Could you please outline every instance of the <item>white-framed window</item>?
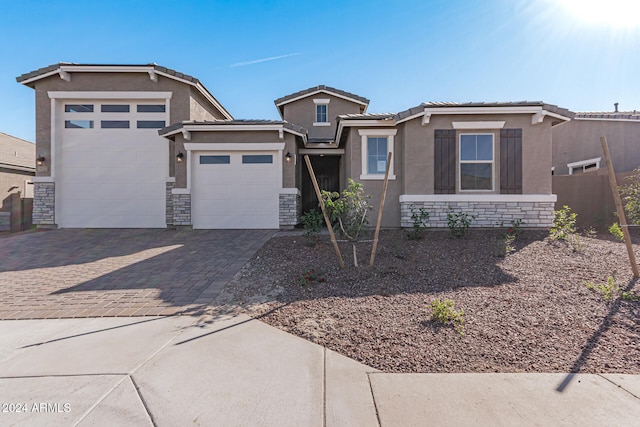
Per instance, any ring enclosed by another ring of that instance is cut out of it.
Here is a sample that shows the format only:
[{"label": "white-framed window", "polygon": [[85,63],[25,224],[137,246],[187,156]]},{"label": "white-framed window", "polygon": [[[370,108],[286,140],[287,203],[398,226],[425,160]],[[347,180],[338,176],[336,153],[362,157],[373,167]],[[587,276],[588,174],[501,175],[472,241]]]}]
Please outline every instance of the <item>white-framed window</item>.
[{"label": "white-framed window", "polygon": [[459,135],[459,191],[494,191],[494,134],[490,133],[463,133]]},{"label": "white-framed window", "polygon": [[[394,138],[397,133],[397,129],[361,129],[358,131],[361,138],[362,172],[360,176],[360,180],[383,180],[385,172],[388,153],[394,153]],[[396,179],[394,168],[395,160],[392,155],[392,161],[390,166],[389,177],[390,181]]]},{"label": "white-framed window", "polygon": [[330,124],[328,118],[328,107],[331,99],[313,99],[314,104],[315,108],[315,117],[314,115],[315,120],[312,126],[329,126]]},{"label": "white-framed window", "polygon": [[566,164],[569,169],[569,176],[577,173],[581,173],[598,170],[600,167],[601,157],[596,158],[575,162]]}]

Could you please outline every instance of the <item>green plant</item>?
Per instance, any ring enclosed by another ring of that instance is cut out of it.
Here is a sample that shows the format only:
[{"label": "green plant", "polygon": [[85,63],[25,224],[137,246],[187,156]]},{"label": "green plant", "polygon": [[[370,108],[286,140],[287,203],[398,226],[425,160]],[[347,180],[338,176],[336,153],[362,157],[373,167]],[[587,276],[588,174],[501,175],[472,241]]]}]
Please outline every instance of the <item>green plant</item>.
[{"label": "green plant", "polygon": [[424,230],[427,227],[429,219],[429,212],[424,208],[420,208],[418,209],[412,208],[411,212],[412,226],[412,231],[408,233],[408,238],[411,240],[417,240],[422,239]]},{"label": "green plant", "polygon": [[343,236],[352,241],[354,257],[354,265],[358,267],[355,243],[358,239],[359,235],[368,223],[367,213],[372,209],[368,201],[371,196],[364,194],[364,188],[363,184],[357,183],[349,177],[347,187],[340,193],[327,191],[323,190],[321,194],[334,229],[338,231]]},{"label": "green plant", "polygon": [[594,290],[601,294],[603,300],[608,302],[615,298],[620,291],[620,289],[615,279],[615,275],[609,275],[606,283],[598,284],[591,282],[586,282],[585,284],[588,289]]},{"label": "green plant", "polygon": [[515,234],[506,234],[503,238],[504,243],[505,247],[505,255],[507,255],[516,250],[514,243],[516,236]]},{"label": "green plant", "polygon": [[299,278],[299,282],[301,286],[308,286],[313,285],[318,283],[322,283],[326,281],[326,279],[322,273],[313,269],[309,269],[302,274]]},{"label": "green plant", "polygon": [[596,238],[597,236],[597,230],[593,227],[589,227],[589,228],[584,230],[584,233],[586,237],[591,238]]},{"label": "green plant", "polygon": [[629,222],[633,224],[640,224],[640,168],[634,170],[635,174],[627,177],[624,180],[627,184],[619,186],[619,190],[622,200]]},{"label": "green plant", "polygon": [[623,232],[618,223],[614,223],[608,228],[609,233],[617,239],[621,241],[625,240],[624,239],[624,235]]},{"label": "green plant", "polygon": [[550,237],[554,240],[566,240],[576,232],[576,225],[577,214],[571,211],[569,207],[565,205],[562,209],[553,212],[554,217],[553,221],[553,225],[550,230]]},{"label": "green plant", "polygon": [[636,294],[632,291],[624,291],[621,293],[621,297],[623,300],[630,301],[636,301],[640,300],[640,296]]},{"label": "green plant", "polygon": [[315,210],[311,210],[306,213],[302,215],[301,219],[304,229],[303,235],[307,238],[307,240],[311,246],[317,243],[322,228],[323,216],[321,213]]},{"label": "green plant", "polygon": [[451,208],[449,208],[449,212],[447,214],[447,221],[449,230],[452,237],[459,238],[464,237],[467,233],[469,227],[476,217],[473,215],[460,211],[456,212]]},{"label": "green plant", "polygon": [[444,325],[451,325],[460,335],[464,336],[464,310],[455,310],[455,303],[451,300],[434,299],[431,304],[432,313],[431,320]]}]

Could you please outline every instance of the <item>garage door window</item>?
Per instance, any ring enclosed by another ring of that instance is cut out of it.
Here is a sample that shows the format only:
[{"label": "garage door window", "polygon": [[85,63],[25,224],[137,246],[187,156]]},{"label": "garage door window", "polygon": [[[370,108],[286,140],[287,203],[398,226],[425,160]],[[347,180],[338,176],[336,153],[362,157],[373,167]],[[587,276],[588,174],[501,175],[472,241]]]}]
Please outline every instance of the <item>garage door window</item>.
[{"label": "garage door window", "polygon": [[230,164],[230,156],[228,155],[210,155],[208,156],[200,156],[199,160],[200,164]]},{"label": "garage door window", "polygon": [[94,110],[94,106],[89,104],[66,104],[65,107],[65,112],[80,113],[86,113],[93,112]]},{"label": "garage door window", "polygon": [[104,105],[101,105],[101,112],[116,113],[129,113],[130,111],[130,107],[131,106],[127,105],[102,104]]},{"label": "garage door window", "polygon": [[165,105],[151,105],[139,104],[141,105],[137,105],[137,112],[140,113],[164,113],[165,111]]},{"label": "garage door window", "polygon": [[273,156],[271,155],[243,155],[242,158],[242,163],[245,164],[262,164],[273,163]]},{"label": "garage door window", "polygon": [[65,120],[65,128],[70,129],[86,129],[93,128],[95,123],[91,120]]},{"label": "garage door window", "polygon": [[137,121],[137,128],[140,129],[160,129],[165,127],[165,121],[145,120],[139,120],[141,121]]},{"label": "garage door window", "polygon": [[128,129],[129,127],[129,121],[122,121],[108,120],[104,120],[102,121],[101,122],[101,128],[106,129]]}]

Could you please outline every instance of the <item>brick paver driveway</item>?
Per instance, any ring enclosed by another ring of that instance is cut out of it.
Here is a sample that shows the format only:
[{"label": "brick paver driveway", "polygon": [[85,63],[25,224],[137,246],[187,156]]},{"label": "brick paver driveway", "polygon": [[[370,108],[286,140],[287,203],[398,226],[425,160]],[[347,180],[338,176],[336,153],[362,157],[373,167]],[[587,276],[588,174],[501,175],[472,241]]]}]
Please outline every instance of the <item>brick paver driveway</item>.
[{"label": "brick paver driveway", "polygon": [[193,311],[212,301],[231,278],[275,232],[266,230],[90,230],[66,229],[16,235],[0,238],[0,319],[164,315]]}]

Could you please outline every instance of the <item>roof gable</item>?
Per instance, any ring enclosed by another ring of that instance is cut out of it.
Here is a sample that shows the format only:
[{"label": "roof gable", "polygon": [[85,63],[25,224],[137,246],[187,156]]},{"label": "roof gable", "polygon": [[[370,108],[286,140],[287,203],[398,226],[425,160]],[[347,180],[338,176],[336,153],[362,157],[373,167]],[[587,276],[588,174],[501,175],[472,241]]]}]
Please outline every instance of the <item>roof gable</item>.
[{"label": "roof gable", "polygon": [[277,99],[274,102],[279,111],[281,116],[285,115],[283,106],[289,103],[308,97],[313,96],[319,93],[323,93],[347,100],[356,104],[358,104],[364,107],[362,111],[364,112],[370,101],[368,99],[355,94],[331,87],[324,85],[320,85],[313,87],[296,92]]},{"label": "roof gable", "polygon": [[147,73],[152,81],[156,81],[158,75],[184,83],[194,87],[200,92],[209,103],[219,110],[224,117],[229,120],[233,119],[232,115],[225,109],[211,93],[197,78],[154,63],[146,64],[82,64],[61,62],[29,72],[17,77],[16,81],[27,86],[34,88],[37,81],[57,74],[62,80],[71,81],[71,74],[75,72],[93,72],[97,73],[112,72],[120,72]]}]

